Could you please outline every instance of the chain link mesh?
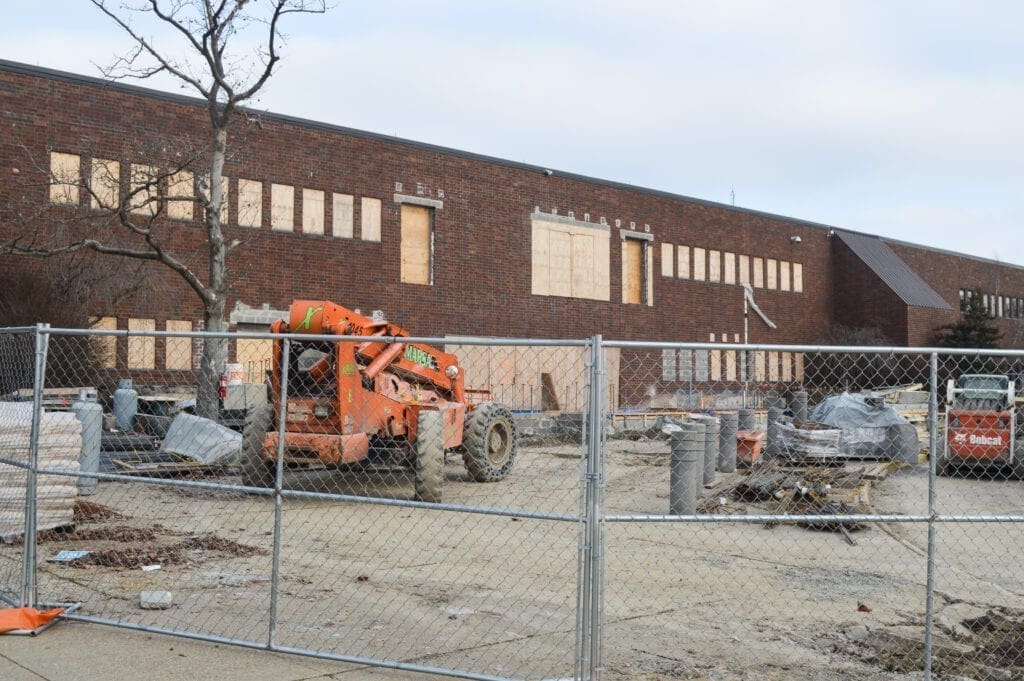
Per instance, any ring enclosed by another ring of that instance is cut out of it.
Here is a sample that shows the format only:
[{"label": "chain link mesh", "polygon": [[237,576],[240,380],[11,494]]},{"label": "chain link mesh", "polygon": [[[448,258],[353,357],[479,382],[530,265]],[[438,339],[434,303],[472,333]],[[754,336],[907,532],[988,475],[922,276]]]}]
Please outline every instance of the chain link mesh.
[{"label": "chain link mesh", "polygon": [[[594,368],[590,343],[361,338],[152,332],[51,333],[44,376],[35,374],[37,332],[0,331],[0,596],[14,603],[38,589],[38,603],[79,603],[76,617],[338,658],[504,679],[633,676],[689,678],[899,678],[927,671],[938,677],[1015,678],[1024,674],[1024,585],[1020,574],[1024,421],[1018,409],[1024,355],[606,343]],[[214,405],[203,399],[202,344],[224,342],[229,362]],[[24,570],[26,495],[35,500],[36,559]],[[42,386],[36,473],[31,475],[31,401]],[[601,419],[591,421],[591,395],[599,398]]]}]

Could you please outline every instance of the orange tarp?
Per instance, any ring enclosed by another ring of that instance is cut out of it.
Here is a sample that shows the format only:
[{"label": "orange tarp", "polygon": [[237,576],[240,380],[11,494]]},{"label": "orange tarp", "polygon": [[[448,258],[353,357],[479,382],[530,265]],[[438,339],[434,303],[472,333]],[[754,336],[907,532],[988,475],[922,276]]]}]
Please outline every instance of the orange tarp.
[{"label": "orange tarp", "polygon": [[65,608],[56,608],[42,612],[30,607],[0,609],[0,634],[19,630],[32,631],[50,622],[64,612]]}]

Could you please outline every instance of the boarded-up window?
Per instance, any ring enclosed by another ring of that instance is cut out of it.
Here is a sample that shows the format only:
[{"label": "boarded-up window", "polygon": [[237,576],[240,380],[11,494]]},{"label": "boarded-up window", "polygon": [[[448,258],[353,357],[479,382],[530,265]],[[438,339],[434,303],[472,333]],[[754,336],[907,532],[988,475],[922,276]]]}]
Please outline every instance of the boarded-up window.
[{"label": "boarded-up window", "polygon": [[704,350],[696,350],[694,355],[695,359],[694,377],[696,381],[708,381],[708,352]]},{"label": "boarded-up window", "polygon": [[794,376],[794,380],[802,382],[804,379],[804,353],[795,353],[794,357],[795,361]]},{"label": "boarded-up window", "polygon": [[777,289],[777,277],[778,273],[777,268],[777,260],[768,258],[770,259],[766,259],[766,285],[768,289]]},{"label": "boarded-up window", "polygon": [[75,205],[79,204],[79,184],[81,180],[80,167],[80,159],[79,155],[57,152],[50,152],[50,176],[49,199],[51,204]]},{"label": "boarded-up window", "polygon": [[753,257],[753,287],[758,288],[764,288],[763,259],[759,257]]},{"label": "boarded-up window", "polygon": [[[165,367],[169,370],[187,370],[192,369],[193,354],[192,339],[188,337],[168,337],[165,342]],[[191,332],[193,327],[192,322],[181,320],[167,320],[166,325],[167,332]]]},{"label": "boarded-up window", "polygon": [[644,248],[645,243],[635,239],[623,239],[622,244],[622,302],[628,304],[642,304],[643,300],[644,276],[643,272]]},{"label": "boarded-up window", "polygon": [[725,355],[726,373],[726,380],[731,381],[735,381],[737,377],[737,352],[733,350],[728,350]]},{"label": "boarded-up window", "polygon": [[422,284],[428,285],[433,284],[433,210],[426,207],[402,203],[401,208],[400,278],[403,283]]},{"label": "boarded-up window", "polygon": [[262,223],[262,182],[254,180],[238,179],[238,198],[237,217],[239,226],[260,228]]},{"label": "boarded-up window", "polygon": [[113,210],[117,208],[119,200],[120,178],[120,162],[113,160],[93,159],[91,163],[90,182],[91,193],[90,204],[93,209],[100,209]]},{"label": "boarded-up window", "polygon": [[185,170],[181,170],[169,176],[167,198],[168,196],[167,210],[168,218],[192,221],[193,217],[194,197],[194,177],[192,172]]},{"label": "boarded-up window", "polygon": [[746,255],[739,255],[739,274],[738,279],[740,284],[750,284],[750,258]]},{"label": "boarded-up window", "polygon": [[[129,335],[127,345],[128,354],[127,365],[129,369],[155,369],[155,338],[151,336],[137,336]],[[138,319],[132,318],[128,320],[129,333],[155,331],[156,323],[154,319]]]},{"label": "boarded-up window", "polygon": [[678,246],[678,277],[686,279],[690,277],[690,246]]},{"label": "boarded-up window", "polygon": [[735,272],[736,257],[734,253],[728,252],[724,252],[724,259],[723,278],[725,284],[736,284],[736,270]]},{"label": "boarded-up window", "polygon": [[784,291],[788,291],[791,289],[790,264],[788,261],[780,261],[780,273],[779,277],[780,285],[780,290]]},{"label": "boarded-up window", "polygon": [[677,376],[676,355],[676,349],[663,349],[662,354],[662,366],[663,372],[662,377],[664,381],[675,381]]},{"label": "boarded-up window", "polygon": [[352,195],[334,193],[332,207],[332,232],[335,237],[348,238],[352,238],[354,234],[353,222],[354,210],[354,200]]},{"label": "boarded-up window", "polygon": [[758,351],[754,353],[754,369],[755,381],[762,382],[766,380],[765,366],[765,351]]},{"label": "boarded-up window", "polygon": [[131,197],[129,203],[132,212],[137,214],[153,216],[157,214],[159,193],[158,180],[158,171],[154,166],[139,164],[131,164],[130,168],[131,184]]},{"label": "boarded-up window", "polygon": [[693,279],[697,281],[704,281],[706,277],[706,253],[704,248],[693,248]]},{"label": "boarded-up window", "polygon": [[[103,368],[116,368],[116,356],[117,340],[116,336],[98,336],[93,339],[93,348],[97,355],[97,360]],[[103,330],[116,330],[117,326],[117,322],[116,317],[102,317],[92,324],[92,329]]]},{"label": "boarded-up window", "polygon": [[609,269],[610,265],[610,232],[608,228],[588,223],[551,220],[535,215],[532,219],[531,249],[532,267],[531,291],[533,295],[546,295],[583,298],[610,301]]},{"label": "boarded-up window", "polygon": [[793,290],[796,292],[803,292],[803,278],[802,263],[793,263]]},{"label": "boarded-up window", "polygon": [[781,377],[784,382],[788,382],[792,380],[792,354],[788,352],[783,352],[781,355]]},{"label": "boarded-up window", "polygon": [[318,190],[303,188],[302,193],[302,228],[304,233],[311,234],[318,234],[322,235],[324,232],[324,191]]},{"label": "boarded-up window", "polygon": [[716,250],[710,250],[708,253],[709,257],[708,270],[708,280],[712,282],[717,282],[721,281],[722,264],[721,257],[721,252]]},{"label": "boarded-up window", "polygon": [[768,377],[769,381],[776,382],[779,380],[779,375],[778,352],[768,352]]},{"label": "boarded-up window", "polygon": [[[710,379],[713,381],[720,381],[722,376],[722,367],[721,360],[722,352],[719,350],[710,350]],[[709,341],[713,343],[717,340],[714,332],[709,335]]]},{"label": "boarded-up window", "polygon": [[663,277],[674,277],[674,271],[675,249],[673,245],[668,243],[661,243],[661,273]]},{"label": "boarded-up window", "polygon": [[363,240],[377,242],[381,242],[381,219],[382,203],[380,199],[363,197],[361,200],[361,233],[360,235]]},{"label": "boarded-up window", "polygon": [[266,339],[256,339],[238,338],[236,342],[236,362],[242,364],[245,375],[245,382],[259,384],[265,381],[265,371],[271,368],[273,345],[273,341]]},{"label": "boarded-up window", "polygon": [[678,357],[678,377],[680,381],[689,381],[693,380],[693,365],[694,351],[689,349],[679,350]]},{"label": "boarded-up window", "polygon": [[271,189],[271,229],[279,231],[294,231],[294,188],[288,185],[272,184]]}]

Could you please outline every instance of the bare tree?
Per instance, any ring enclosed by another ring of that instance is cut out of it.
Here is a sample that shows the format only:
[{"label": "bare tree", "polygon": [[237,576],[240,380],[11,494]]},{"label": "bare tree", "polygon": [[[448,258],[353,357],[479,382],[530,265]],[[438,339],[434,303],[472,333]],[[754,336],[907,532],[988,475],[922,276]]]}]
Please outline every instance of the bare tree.
[{"label": "bare tree", "polygon": [[[90,0],[132,39],[134,47],[101,71],[107,78],[145,80],[161,74],[170,75],[203,99],[209,127],[197,135],[154,135],[149,152],[161,149],[160,159],[144,167],[132,166],[128,174],[117,164],[99,168],[94,158],[87,182],[83,171],[75,174],[55,172],[50,164],[34,164],[45,173],[51,191],[74,193],[74,200],[56,202],[76,205],[76,217],[88,222],[90,229],[54,230],[52,221],[22,233],[1,246],[7,252],[44,257],[87,250],[106,255],[150,261],[167,267],[185,281],[202,303],[206,331],[226,330],[225,303],[229,275],[228,255],[237,242],[226,239],[222,223],[224,167],[230,144],[240,143],[236,120],[245,117],[244,106],[263,90],[280,59],[281,23],[289,14],[319,14],[326,11],[325,0],[151,0],[117,3],[106,0]],[[217,414],[217,380],[227,360],[227,340],[208,340],[202,345],[196,411],[211,418]],[[183,228],[165,220],[168,205],[195,204],[200,214],[202,232],[182,239]],[[22,224],[40,225],[41,221],[22,214]],[[126,185],[127,191],[107,191]],[[86,201],[78,200],[83,191]]]}]

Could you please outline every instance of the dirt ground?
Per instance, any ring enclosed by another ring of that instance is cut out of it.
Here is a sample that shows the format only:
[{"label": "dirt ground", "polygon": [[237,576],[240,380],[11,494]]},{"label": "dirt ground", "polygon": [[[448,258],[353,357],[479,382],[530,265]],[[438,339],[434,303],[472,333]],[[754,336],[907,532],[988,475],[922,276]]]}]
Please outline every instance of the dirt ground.
[{"label": "dirt ground", "polygon": [[[277,645],[521,678],[554,679],[572,676],[580,524],[572,521],[521,518],[515,510],[575,514],[580,502],[579,447],[570,445],[524,447],[511,477],[497,484],[472,483],[456,457],[447,463],[446,502],[513,509],[501,516],[322,500],[286,499],[282,507],[280,587],[273,635]],[[853,534],[855,546],[838,535],[789,525],[606,523],[604,654],[607,678],[740,679],[918,679],[925,607],[927,525],[920,524],[873,525]],[[261,642],[268,640],[275,504],[272,498],[140,483],[104,483],[89,501],[115,510],[118,515],[92,514],[70,534],[42,537],[39,558],[47,562],[62,549],[90,550],[92,557],[72,563],[42,562],[39,593],[48,601],[82,601],[81,612],[98,617]],[[1019,570],[1022,542],[1019,526],[992,524],[940,524],[936,584],[938,671],[963,678],[1021,678],[1023,662],[1001,652],[1024,648],[1024,572]],[[611,441],[606,465],[606,509],[611,514],[668,512],[668,448],[662,441]],[[938,508],[945,513],[1024,513],[1021,483],[975,478],[940,481]],[[411,487],[406,476],[366,472],[287,474],[290,486],[408,498]],[[871,511],[899,514],[923,514],[927,508],[927,472],[924,464],[896,472],[871,488]],[[137,601],[142,590],[171,590],[175,604],[168,610],[141,610]],[[21,547],[0,546],[0,557],[13,566]],[[759,512],[758,507],[730,500],[727,512]]]}]

